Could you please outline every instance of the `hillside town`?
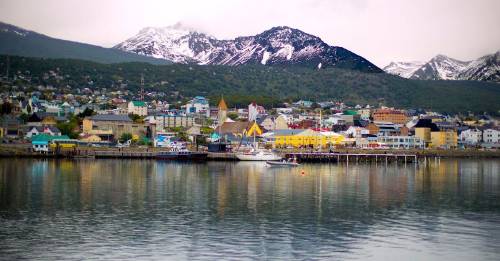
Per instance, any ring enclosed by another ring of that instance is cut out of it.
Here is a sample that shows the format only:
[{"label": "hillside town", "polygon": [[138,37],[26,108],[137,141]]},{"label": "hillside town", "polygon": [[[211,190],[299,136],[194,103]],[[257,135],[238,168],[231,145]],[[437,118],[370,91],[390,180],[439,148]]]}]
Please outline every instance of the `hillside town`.
[{"label": "hillside town", "polygon": [[[225,100],[222,93],[218,100],[212,101],[202,96],[195,96],[181,104],[169,102],[164,98],[167,94],[141,90],[138,94],[87,88],[72,92],[44,86],[33,88],[10,88],[0,94],[1,102],[0,136],[3,146],[28,144],[34,152],[44,153],[49,151],[51,142],[55,140],[72,148],[76,146],[105,147],[152,147],[172,149],[182,147],[189,147],[201,150],[231,150],[254,142],[271,149],[314,151],[332,151],[339,148],[351,148],[371,150],[384,149],[419,149],[457,150],[471,148],[493,150],[500,148],[500,129],[496,118],[486,115],[475,115],[471,113],[460,115],[447,115],[420,109],[401,109],[382,106],[364,105],[347,105],[340,101],[321,101],[301,100],[290,103],[285,103],[273,108],[265,108],[253,102],[244,107],[231,107],[231,100]],[[210,144],[225,144],[224,148],[210,148]]]}]

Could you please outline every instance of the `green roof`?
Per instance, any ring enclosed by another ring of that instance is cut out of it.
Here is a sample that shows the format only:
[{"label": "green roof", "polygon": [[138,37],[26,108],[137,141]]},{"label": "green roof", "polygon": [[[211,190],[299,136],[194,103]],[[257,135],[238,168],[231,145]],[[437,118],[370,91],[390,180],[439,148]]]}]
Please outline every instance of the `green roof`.
[{"label": "green roof", "polygon": [[346,110],[342,113],[345,115],[357,115],[358,114],[357,111],[351,110]]},{"label": "green roof", "polygon": [[146,105],[144,101],[132,101],[133,105],[137,107],[145,107]]},{"label": "green roof", "polygon": [[69,140],[70,139],[69,136],[65,135],[57,136],[53,136],[46,134],[40,134],[32,137],[32,142],[48,142],[55,139],[61,139],[65,140],[65,139]]}]

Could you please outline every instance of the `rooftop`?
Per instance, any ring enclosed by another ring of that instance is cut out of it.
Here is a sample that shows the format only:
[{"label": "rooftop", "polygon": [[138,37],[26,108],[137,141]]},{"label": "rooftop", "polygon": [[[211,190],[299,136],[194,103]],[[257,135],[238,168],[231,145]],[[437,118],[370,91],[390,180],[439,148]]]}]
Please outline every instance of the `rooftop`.
[{"label": "rooftop", "polygon": [[132,101],[133,105],[137,107],[145,107],[146,105],[144,101]]},{"label": "rooftop", "polygon": [[91,120],[96,121],[113,121],[128,122],[132,122],[132,120],[127,116],[129,115],[124,115],[106,114],[97,114],[99,115],[91,116],[90,118]]}]

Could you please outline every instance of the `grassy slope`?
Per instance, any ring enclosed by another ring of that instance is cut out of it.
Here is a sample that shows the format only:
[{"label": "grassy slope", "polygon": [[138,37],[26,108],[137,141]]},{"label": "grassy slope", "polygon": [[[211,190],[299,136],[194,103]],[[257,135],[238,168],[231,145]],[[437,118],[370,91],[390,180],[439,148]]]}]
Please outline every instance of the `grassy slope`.
[{"label": "grassy slope", "polygon": [[0,54],[25,56],[28,57],[53,58],[64,58],[79,59],[103,63],[138,62],[145,62],[155,64],[169,64],[169,61],[134,54],[110,48],[105,48],[93,45],[57,39],[35,33],[31,33],[26,36],[22,36],[11,33],[0,32]]}]

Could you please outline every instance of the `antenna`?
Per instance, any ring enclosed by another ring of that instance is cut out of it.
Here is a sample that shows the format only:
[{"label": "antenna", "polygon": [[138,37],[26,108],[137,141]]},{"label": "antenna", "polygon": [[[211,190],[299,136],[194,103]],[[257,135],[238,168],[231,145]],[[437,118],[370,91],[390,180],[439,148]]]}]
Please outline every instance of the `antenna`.
[{"label": "antenna", "polygon": [[141,75],[141,86],[140,97],[141,101],[144,101],[144,76],[142,72]]},{"label": "antenna", "polygon": [[6,78],[7,82],[9,78],[9,74],[10,60],[10,56],[6,56]]}]

